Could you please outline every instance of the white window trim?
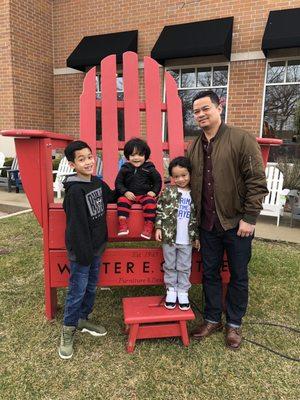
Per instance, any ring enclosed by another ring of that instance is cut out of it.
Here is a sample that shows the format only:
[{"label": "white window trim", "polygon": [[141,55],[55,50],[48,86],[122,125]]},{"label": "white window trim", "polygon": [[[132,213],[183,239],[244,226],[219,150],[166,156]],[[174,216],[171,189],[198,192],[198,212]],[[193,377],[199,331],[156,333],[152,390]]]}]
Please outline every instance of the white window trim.
[{"label": "white window trim", "polygon": [[[248,61],[265,59],[264,53],[261,51],[251,51],[249,52],[231,53],[231,62]],[[53,70],[53,74],[55,75],[78,74],[84,74],[84,72],[76,70],[71,68],[66,67],[64,68],[54,68]],[[144,64],[143,61],[139,61],[139,69],[140,69],[144,68]],[[172,60],[167,60],[166,66],[172,65],[173,67]],[[197,64],[198,66],[198,63],[195,56],[195,60],[193,64]],[[201,61],[199,61],[199,64],[203,65],[205,64],[201,64]],[[225,61],[221,63],[223,65]]]},{"label": "white window trim", "polygon": [[[264,84],[262,102],[261,120],[259,137],[263,137],[263,131],[264,111],[265,105],[266,87],[268,86],[289,85],[300,84],[300,82],[293,82],[273,83],[268,83],[266,82],[267,78],[268,65],[269,63],[278,62],[285,62],[285,67],[287,66],[288,61],[295,60],[299,60],[300,62],[300,57],[294,57],[271,58],[266,60],[265,71]],[[286,81],[286,74],[287,68],[285,68],[285,76],[284,78]]]}]

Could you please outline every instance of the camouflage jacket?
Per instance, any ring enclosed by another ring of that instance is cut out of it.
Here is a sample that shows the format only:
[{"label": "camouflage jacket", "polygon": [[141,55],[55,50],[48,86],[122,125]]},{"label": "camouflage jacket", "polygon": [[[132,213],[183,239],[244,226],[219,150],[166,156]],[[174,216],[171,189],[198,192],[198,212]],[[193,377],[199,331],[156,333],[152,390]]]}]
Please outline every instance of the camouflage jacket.
[{"label": "camouflage jacket", "polygon": [[[176,239],[177,217],[178,210],[178,206],[180,201],[181,195],[176,186],[167,186],[161,193],[158,199],[157,206],[157,212],[155,226],[156,229],[162,229],[162,243],[174,244]],[[189,224],[189,234],[190,242],[192,242],[199,238],[198,228],[196,220],[195,210],[193,202],[191,204],[191,214]]]}]

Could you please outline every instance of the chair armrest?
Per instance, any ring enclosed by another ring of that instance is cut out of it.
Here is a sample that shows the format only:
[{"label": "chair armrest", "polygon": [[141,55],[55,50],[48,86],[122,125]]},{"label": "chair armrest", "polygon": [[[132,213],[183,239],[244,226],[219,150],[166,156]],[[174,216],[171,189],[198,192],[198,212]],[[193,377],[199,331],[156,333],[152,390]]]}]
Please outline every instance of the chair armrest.
[{"label": "chair armrest", "polygon": [[40,130],[17,129],[15,130],[6,130],[0,131],[0,134],[4,136],[12,137],[33,138],[46,138],[59,140],[68,141],[73,141],[73,138],[68,135],[56,133],[48,131]]},{"label": "chair armrest", "polygon": [[57,170],[53,170],[52,173],[57,175],[58,176],[66,176],[75,174],[75,172],[63,173],[62,173]]},{"label": "chair armrest", "polygon": [[19,172],[19,169],[8,169],[7,172]]},{"label": "chair armrest", "polygon": [[57,176],[61,177],[68,176],[76,174],[75,170],[74,172],[64,173],[57,173]]}]

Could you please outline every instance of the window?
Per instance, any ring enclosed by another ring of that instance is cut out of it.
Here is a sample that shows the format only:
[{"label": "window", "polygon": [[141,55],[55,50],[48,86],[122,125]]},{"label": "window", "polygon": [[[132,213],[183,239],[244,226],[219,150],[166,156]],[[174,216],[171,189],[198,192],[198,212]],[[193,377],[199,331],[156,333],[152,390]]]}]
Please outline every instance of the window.
[{"label": "window", "polygon": [[199,128],[197,126],[194,120],[191,101],[196,93],[203,90],[214,90],[219,96],[223,106],[222,119],[226,121],[226,111],[228,87],[228,65],[217,65],[215,66],[176,68],[169,67],[168,70],[176,81],[178,88],[178,92],[183,104],[183,114],[184,132],[186,137],[196,136]]},{"label": "window", "polygon": [[279,138],[283,140],[283,145],[279,147],[271,147],[269,161],[275,161],[283,157],[291,160],[294,158],[300,158],[300,103],[300,60],[283,60],[279,61],[267,62],[264,109],[262,137]]},{"label": "window", "polygon": [[[124,110],[122,109],[118,109],[118,140],[122,141],[125,137],[124,130]],[[123,80],[122,73],[118,73],[116,78],[117,88],[117,100],[118,100],[122,101],[124,97]],[[102,136],[101,129],[102,128],[101,123],[101,110],[97,107],[96,114],[96,136],[97,140],[101,140]],[[99,100],[101,99],[101,76],[97,74],[96,79],[96,99]]]}]

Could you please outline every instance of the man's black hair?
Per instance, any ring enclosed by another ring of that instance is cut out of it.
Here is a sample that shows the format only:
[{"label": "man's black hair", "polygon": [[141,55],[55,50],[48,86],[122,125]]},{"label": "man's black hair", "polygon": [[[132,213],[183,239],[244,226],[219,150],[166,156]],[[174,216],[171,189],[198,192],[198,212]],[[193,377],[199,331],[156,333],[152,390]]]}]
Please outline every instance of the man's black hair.
[{"label": "man's black hair", "polygon": [[151,152],[150,148],[147,143],[143,140],[139,138],[134,138],[132,139],[131,139],[125,144],[124,149],[124,154],[127,160],[129,160],[129,156],[133,154],[133,153],[137,153],[145,156],[145,161],[149,159]]},{"label": "man's black hair", "polygon": [[182,168],[186,168],[191,175],[192,167],[190,161],[187,157],[181,156],[178,157],[174,158],[170,163],[168,169],[169,175],[172,176],[172,171],[174,167],[178,166]]},{"label": "man's black hair", "polygon": [[64,153],[68,161],[73,162],[74,162],[75,158],[75,152],[79,150],[81,150],[87,148],[92,152],[92,151],[89,145],[85,142],[78,140],[72,142],[65,148]]},{"label": "man's black hair", "polygon": [[218,95],[213,91],[212,90],[209,90],[205,91],[201,91],[196,94],[192,99],[192,106],[196,100],[206,97],[208,97],[210,98],[212,103],[213,103],[217,106],[220,104],[220,100]]}]

